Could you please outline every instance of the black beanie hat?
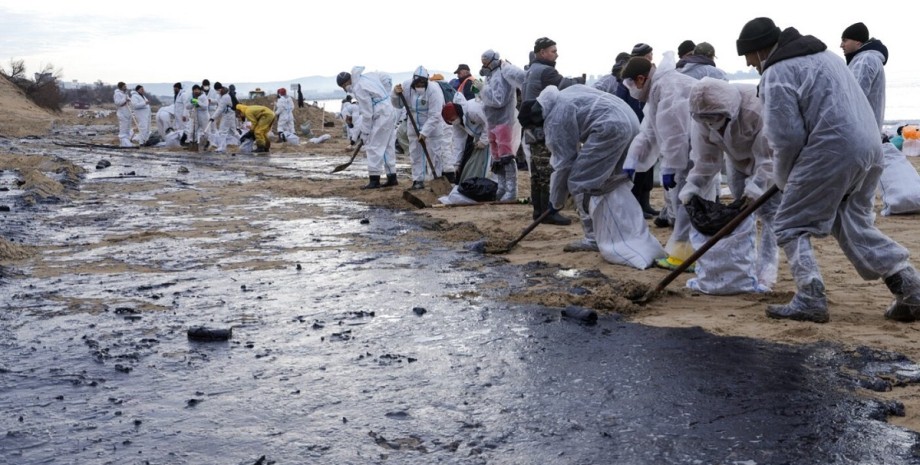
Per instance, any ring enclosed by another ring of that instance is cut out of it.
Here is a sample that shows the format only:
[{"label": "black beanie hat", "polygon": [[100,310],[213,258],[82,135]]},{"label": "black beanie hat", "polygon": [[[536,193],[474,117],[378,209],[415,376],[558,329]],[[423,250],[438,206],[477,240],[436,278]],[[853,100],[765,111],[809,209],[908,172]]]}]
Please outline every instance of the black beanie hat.
[{"label": "black beanie hat", "polygon": [[868,42],[870,38],[868,30],[864,23],[859,22],[849,26],[843,31],[842,35],[842,39],[850,39],[859,42],[863,43]]},{"label": "black beanie hat", "polygon": [[678,56],[681,57],[688,53],[693,51],[696,45],[692,40],[684,40],[679,46],[677,50]]},{"label": "black beanie hat", "polygon": [[643,43],[637,43],[633,48],[631,54],[633,57],[648,55],[646,54],[652,53],[653,49],[650,45]]},{"label": "black beanie hat", "polygon": [[764,17],[758,17],[746,23],[743,28],[736,42],[738,55],[740,56],[760,50],[772,47],[778,40],[781,30],[775,24],[772,19]]}]

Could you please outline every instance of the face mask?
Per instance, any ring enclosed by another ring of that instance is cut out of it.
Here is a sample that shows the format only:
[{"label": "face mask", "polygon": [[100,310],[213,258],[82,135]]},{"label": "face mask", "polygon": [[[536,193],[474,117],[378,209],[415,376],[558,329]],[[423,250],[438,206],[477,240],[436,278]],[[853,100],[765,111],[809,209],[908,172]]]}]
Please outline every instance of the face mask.
[{"label": "face mask", "polygon": [[712,131],[719,131],[724,127],[727,122],[726,118],[720,118],[722,119],[706,121],[704,124]]},{"label": "face mask", "polygon": [[346,86],[345,87],[344,89],[346,93],[352,93],[353,86],[350,84]]},{"label": "face mask", "polygon": [[492,70],[488,67],[484,67],[480,69],[479,74],[480,76],[484,77],[488,77],[492,74]]},{"label": "face mask", "polygon": [[209,91],[210,87],[208,86],[204,86],[203,89],[204,93],[205,92]]},{"label": "face mask", "polygon": [[698,114],[693,114],[692,117],[694,120],[699,122],[711,130],[718,131],[724,127],[728,119],[725,114],[713,113],[700,113]]}]

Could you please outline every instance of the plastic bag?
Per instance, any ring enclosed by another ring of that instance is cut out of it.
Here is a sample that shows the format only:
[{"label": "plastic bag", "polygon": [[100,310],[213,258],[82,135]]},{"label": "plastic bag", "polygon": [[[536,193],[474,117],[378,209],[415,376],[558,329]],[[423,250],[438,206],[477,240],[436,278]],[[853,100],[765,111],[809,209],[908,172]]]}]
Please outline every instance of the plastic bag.
[{"label": "plastic bag", "polygon": [[495,201],[497,193],[498,186],[496,182],[486,178],[478,177],[474,177],[461,182],[458,192],[463,195],[478,202]]},{"label": "plastic bag", "polygon": [[476,201],[466,196],[459,192],[460,186],[455,185],[449,194],[445,196],[439,197],[439,202],[446,205],[461,205],[476,204]]},{"label": "plastic bag", "polygon": [[745,208],[745,203],[743,198],[737,199],[730,204],[726,205],[716,201],[710,201],[694,195],[685,206],[687,212],[690,218],[690,222],[694,229],[706,235],[714,235],[735,218]]},{"label": "plastic bag", "polygon": [[595,228],[595,236],[599,251],[604,260],[610,263],[626,265],[639,269],[649,268],[658,258],[665,258],[667,254],[659,242],[650,232],[638,202],[632,194],[630,183],[622,183],[612,191],[604,195],[591,197],[589,212]]},{"label": "plastic bag", "polygon": [[[757,259],[755,222],[753,217],[748,217],[731,233],[723,237],[695,262],[695,277],[688,280],[686,286],[691,289],[707,294],[720,295],[767,292],[769,288],[759,283],[756,274],[756,265]],[[690,238],[694,249],[701,249],[712,237],[691,228]]]},{"label": "plastic bag", "polygon": [[883,203],[881,214],[885,216],[895,214],[920,213],[920,175],[903,153],[890,143],[885,143],[883,147],[883,161],[884,167],[880,179],[879,186]]}]

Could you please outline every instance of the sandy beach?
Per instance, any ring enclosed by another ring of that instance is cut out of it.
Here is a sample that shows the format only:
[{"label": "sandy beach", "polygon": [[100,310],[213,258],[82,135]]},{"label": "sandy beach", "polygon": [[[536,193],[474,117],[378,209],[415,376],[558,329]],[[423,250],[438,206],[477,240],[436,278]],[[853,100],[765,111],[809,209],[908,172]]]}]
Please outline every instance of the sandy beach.
[{"label": "sandy beach", "polygon": [[[667,294],[640,307],[625,297],[621,290],[584,283],[591,295],[574,296],[565,290],[545,287],[510,296],[512,300],[555,306],[577,305],[592,306],[601,313],[619,312],[632,322],[661,327],[699,327],[715,335],[748,337],[787,344],[835,343],[853,351],[862,346],[901,353],[915,361],[920,359],[920,323],[907,324],[888,321],[882,315],[892,297],[882,281],[864,282],[845,258],[833,238],[813,241],[826,283],[832,321],[824,325],[767,319],[763,311],[768,303],[784,303],[793,296],[794,286],[785,259],[781,257],[778,283],[771,293],[730,296],[710,296],[688,291],[684,284],[693,274],[685,274],[670,285]],[[399,173],[400,187],[364,191],[359,188],[366,183],[361,157],[339,177],[264,182],[258,185],[263,192],[281,197],[344,197],[375,206],[411,212],[442,224],[437,230],[424,232],[427,237],[460,247],[478,240],[507,241],[517,236],[531,221],[532,206],[521,204],[418,209],[403,199],[403,189],[411,183],[405,171]],[[655,286],[668,272],[660,269],[639,270],[607,263],[596,253],[563,253],[562,246],[581,237],[581,225],[576,221],[568,227],[540,225],[501,260],[520,265],[540,261],[575,270],[595,270],[628,286]],[[11,139],[35,136],[54,139],[56,129],[71,125],[108,127],[93,137],[93,143],[116,144],[112,130],[116,117],[89,118],[68,107],[62,114],[50,114],[30,104],[4,80],[0,80],[0,136]],[[351,156],[351,148],[342,136],[341,121],[331,128],[322,128],[322,122],[335,118],[331,114],[322,115],[318,108],[305,108],[294,113],[298,124],[310,119],[315,132],[333,134],[333,139],[319,146],[302,141],[299,147],[273,145],[270,160],[318,155],[340,156],[343,163]],[[71,166],[38,157],[7,153],[0,155],[0,169],[37,174],[25,178],[50,196],[59,194],[59,182],[36,173],[62,170],[78,180],[81,174]],[[906,408],[906,416],[889,418],[889,422],[920,432],[920,385],[894,386],[887,393],[865,392],[870,396],[902,401]],[[29,268],[33,274],[42,275],[44,266],[41,247],[11,242],[0,236],[0,265]],[[917,257],[920,250],[920,237],[917,233],[918,216],[877,217],[878,227],[906,247]],[[519,198],[529,196],[528,172],[519,173]],[[655,227],[649,219],[650,230],[664,244],[671,230]],[[657,187],[651,196],[655,208],[662,205],[662,191]],[[246,194],[224,190],[226,196]],[[209,201],[220,202],[221,195],[214,195]],[[565,215],[576,218],[575,211],[565,211]],[[411,241],[403,246],[411,254]],[[917,168],[920,160],[909,160]],[[407,162],[404,154],[399,163]]]}]

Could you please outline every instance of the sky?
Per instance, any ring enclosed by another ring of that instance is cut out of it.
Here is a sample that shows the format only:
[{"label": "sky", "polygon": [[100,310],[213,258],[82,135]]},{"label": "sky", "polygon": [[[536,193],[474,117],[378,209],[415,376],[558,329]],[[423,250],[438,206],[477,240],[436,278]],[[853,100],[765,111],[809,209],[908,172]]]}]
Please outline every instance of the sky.
[{"label": "sky", "polygon": [[641,41],[653,45],[656,63],[664,50],[675,50],[682,40],[707,41],[715,47],[717,66],[729,72],[747,70],[744,58],[736,55],[735,41],[745,22],[759,16],[771,17],[780,28],[795,26],[801,33],[815,35],[841,57],[840,36],[845,27],[860,21],[889,48],[888,74],[920,71],[920,60],[911,59],[918,25],[908,7],[901,12],[875,7],[848,7],[842,2],[833,3],[779,0],[768,2],[705,1],[657,4],[601,2],[567,2],[532,0],[525,2],[496,1],[488,2],[390,2],[355,0],[347,2],[263,1],[234,6],[230,3],[161,0],[153,2],[25,0],[0,0],[0,69],[9,70],[11,60],[24,60],[29,75],[50,64],[67,81],[143,84],[182,81],[266,82],[291,80],[309,76],[331,76],[361,64],[369,71],[408,72],[420,65],[451,74],[459,63],[468,63],[476,74],[481,53],[492,48],[512,63],[523,66],[536,38],[546,36],[556,41],[559,52],[557,68],[564,76],[608,74],[616,55]]}]

